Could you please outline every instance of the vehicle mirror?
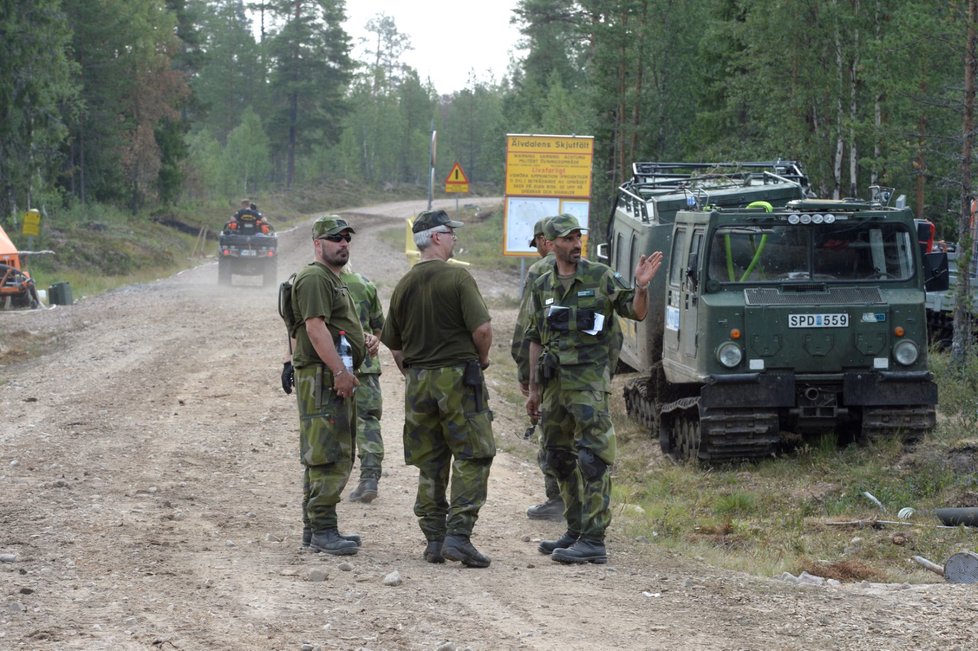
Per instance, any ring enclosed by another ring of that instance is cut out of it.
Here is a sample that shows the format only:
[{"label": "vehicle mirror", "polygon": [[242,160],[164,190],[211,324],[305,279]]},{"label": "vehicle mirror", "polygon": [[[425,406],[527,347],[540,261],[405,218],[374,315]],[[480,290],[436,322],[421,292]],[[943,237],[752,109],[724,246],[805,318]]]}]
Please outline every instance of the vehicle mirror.
[{"label": "vehicle mirror", "polygon": [[596,247],[596,252],[598,260],[605,264],[609,264],[609,260],[607,252],[608,248],[607,243],[599,243]]},{"label": "vehicle mirror", "polygon": [[923,268],[925,283],[925,290],[930,292],[937,291],[946,291],[949,287],[949,274],[947,253],[943,252],[936,252],[934,253],[929,253],[923,256]]}]

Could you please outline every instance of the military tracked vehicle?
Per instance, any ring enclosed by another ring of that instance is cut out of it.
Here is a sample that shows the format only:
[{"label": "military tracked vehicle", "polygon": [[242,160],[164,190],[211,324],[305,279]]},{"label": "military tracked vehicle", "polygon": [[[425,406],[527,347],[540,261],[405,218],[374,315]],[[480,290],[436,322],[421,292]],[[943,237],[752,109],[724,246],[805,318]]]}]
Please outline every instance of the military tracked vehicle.
[{"label": "military tracked vehicle", "polygon": [[636,163],[634,177],[620,187],[609,231],[610,250],[600,249],[614,269],[630,281],[638,255],[661,249],[664,266],[650,287],[650,309],[644,323],[622,322],[625,338],[621,360],[643,374],[626,385],[625,400],[630,415],[647,425],[665,452],[677,458],[709,462],[769,456],[797,437],[835,432],[847,439],[884,436],[919,437],[934,427],[937,390],[927,366],[927,324],[924,303],[926,274],[929,290],[947,283],[946,256],[921,251],[911,211],[887,206],[893,191],[876,187],[870,200],[816,200],[810,196],[807,180],[798,162],[728,164]]}]

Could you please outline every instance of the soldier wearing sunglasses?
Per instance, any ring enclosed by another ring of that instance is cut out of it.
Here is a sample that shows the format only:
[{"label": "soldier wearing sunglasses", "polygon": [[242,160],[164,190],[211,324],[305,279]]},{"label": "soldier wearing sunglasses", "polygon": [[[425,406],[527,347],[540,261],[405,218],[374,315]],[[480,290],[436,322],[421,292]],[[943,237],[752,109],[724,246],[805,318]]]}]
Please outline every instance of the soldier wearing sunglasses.
[{"label": "soldier wearing sunglasses", "polygon": [[297,273],[292,290],[292,306],[301,323],[296,330],[293,362],[300,423],[300,453],[304,471],[303,543],[314,550],[336,555],[356,555],[360,542],[360,536],[339,534],[336,507],[351,474],[355,450],[356,422],[355,388],[359,383],[352,370],[345,368],[337,351],[340,332],[344,331],[353,351],[353,369],[358,368],[366,356],[365,340],[357,310],[340,275],[349,258],[349,247],[354,229],[342,218],[331,215],[317,218],[312,230],[315,260]]}]

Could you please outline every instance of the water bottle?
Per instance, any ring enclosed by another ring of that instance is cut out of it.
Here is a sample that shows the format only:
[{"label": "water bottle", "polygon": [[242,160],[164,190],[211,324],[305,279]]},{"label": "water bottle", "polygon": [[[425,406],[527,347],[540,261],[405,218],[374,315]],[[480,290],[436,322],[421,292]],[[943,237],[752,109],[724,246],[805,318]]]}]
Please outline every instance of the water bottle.
[{"label": "water bottle", "polygon": [[338,353],[342,363],[346,370],[352,374],[354,370],[353,367],[353,353],[352,348],[346,336],[346,331],[340,331],[339,334]]}]

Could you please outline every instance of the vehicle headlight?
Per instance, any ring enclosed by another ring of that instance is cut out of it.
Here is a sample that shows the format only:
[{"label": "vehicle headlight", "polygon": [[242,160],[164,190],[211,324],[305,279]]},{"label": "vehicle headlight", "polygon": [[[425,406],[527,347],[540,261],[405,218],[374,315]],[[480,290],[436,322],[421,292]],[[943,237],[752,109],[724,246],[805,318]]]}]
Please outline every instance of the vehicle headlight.
[{"label": "vehicle headlight", "polygon": [[740,347],[736,344],[732,342],[725,342],[718,347],[717,352],[717,360],[723,365],[728,368],[733,368],[739,365],[742,360],[743,355]]},{"label": "vehicle headlight", "polygon": [[893,350],[894,356],[897,362],[905,366],[913,365],[919,357],[919,350],[917,345],[913,342],[909,340],[902,340],[895,345]]}]

